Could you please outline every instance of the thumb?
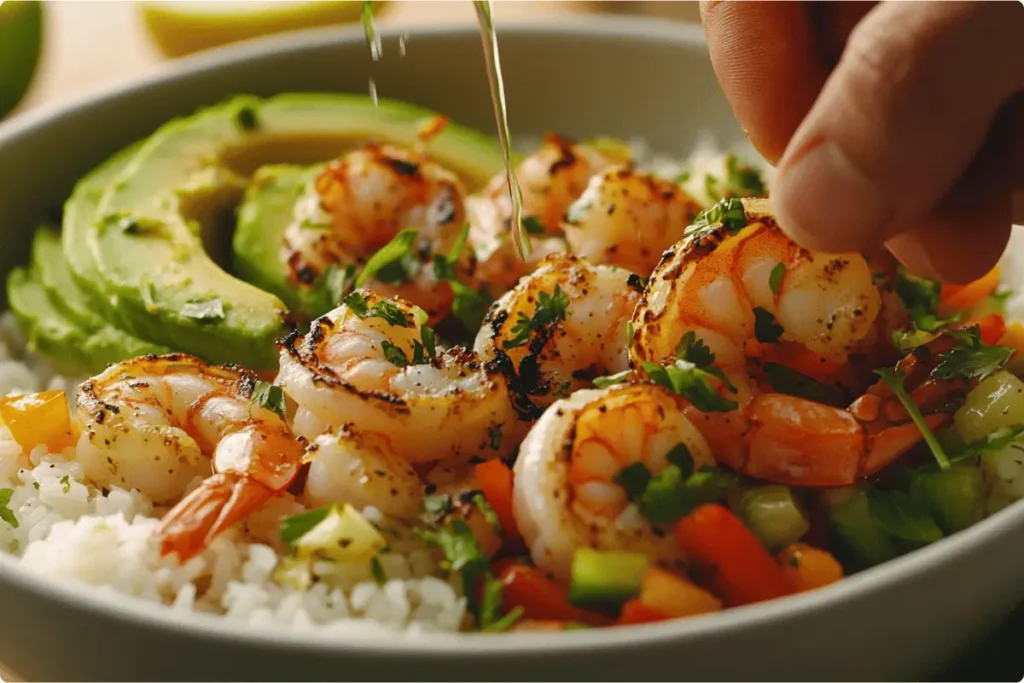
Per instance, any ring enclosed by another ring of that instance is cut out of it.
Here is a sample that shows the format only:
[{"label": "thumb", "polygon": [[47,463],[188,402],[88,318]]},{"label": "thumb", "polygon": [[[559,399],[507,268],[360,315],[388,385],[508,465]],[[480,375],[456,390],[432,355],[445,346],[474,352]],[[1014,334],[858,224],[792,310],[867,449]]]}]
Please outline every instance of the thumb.
[{"label": "thumb", "polygon": [[891,2],[876,6],[853,31],[839,62],[810,111],[794,135],[779,165],[772,199],[781,223],[794,240],[809,248],[833,252],[868,249],[914,226],[953,189],[983,144],[998,110],[1024,85],[1024,53],[1017,44],[1024,28],[1024,8],[1018,2]]}]

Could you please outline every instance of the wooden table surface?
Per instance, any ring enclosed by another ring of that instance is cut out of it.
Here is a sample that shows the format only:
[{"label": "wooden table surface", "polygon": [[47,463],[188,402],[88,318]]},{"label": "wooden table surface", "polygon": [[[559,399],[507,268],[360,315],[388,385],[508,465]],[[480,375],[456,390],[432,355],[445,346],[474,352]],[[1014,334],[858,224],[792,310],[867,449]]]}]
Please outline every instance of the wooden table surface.
[{"label": "wooden table surface", "polygon": [[[135,3],[122,0],[56,0],[45,3],[44,49],[41,62],[32,87],[15,114],[52,106],[93,91],[126,82],[166,67],[171,60],[163,55],[149,35],[143,22],[140,9]],[[611,11],[654,14],[692,20],[700,18],[695,2],[592,2],[502,1],[495,4],[495,18],[499,28],[503,19],[550,21],[566,16]],[[381,12],[378,25],[401,24],[411,26],[457,21],[476,22],[470,2],[411,0],[403,2],[393,2]]]}]

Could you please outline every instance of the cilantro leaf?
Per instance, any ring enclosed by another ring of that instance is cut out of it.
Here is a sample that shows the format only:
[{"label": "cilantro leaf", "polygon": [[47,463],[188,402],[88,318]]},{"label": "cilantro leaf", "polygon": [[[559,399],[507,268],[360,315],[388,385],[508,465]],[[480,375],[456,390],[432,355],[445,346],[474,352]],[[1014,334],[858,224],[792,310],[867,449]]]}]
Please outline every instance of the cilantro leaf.
[{"label": "cilantro leaf", "polygon": [[950,462],[957,462],[990,452],[997,452],[1007,447],[1024,434],[1024,424],[1001,428],[985,436],[964,445],[951,455]]},{"label": "cilantro leaf", "polygon": [[235,123],[242,131],[252,131],[258,127],[258,122],[255,108],[251,105],[245,105],[238,108],[235,114]]},{"label": "cilantro leaf", "polygon": [[684,478],[690,477],[694,471],[694,461],[688,448],[684,443],[680,442],[669,451],[666,455],[667,462],[679,468]]},{"label": "cilantro leaf", "polygon": [[9,506],[10,500],[14,492],[13,488],[0,489],[0,519],[12,527],[19,528],[19,522],[14,512]]},{"label": "cilantro leaf", "polygon": [[493,508],[486,499],[482,493],[477,493],[473,496],[472,501],[493,529],[501,534],[501,525],[496,513]]},{"label": "cilantro leaf", "polygon": [[446,494],[432,494],[425,496],[423,500],[426,520],[431,523],[435,523],[449,513],[453,509],[451,497]]},{"label": "cilantro leaf", "polygon": [[[401,264],[403,259],[409,254],[418,234],[417,229],[408,228],[401,231],[388,243],[381,248],[369,259],[357,278],[354,286],[358,288],[379,274],[381,270],[389,266],[394,270],[393,264]],[[393,282],[398,281],[404,281],[408,279],[406,270],[402,267],[400,272],[390,272],[388,280]]]},{"label": "cilantro leaf", "polygon": [[674,465],[670,465],[653,477],[640,498],[640,507],[644,516],[653,524],[665,524],[672,523],[680,519],[694,507],[686,491],[684,477],[680,469]]},{"label": "cilantro leaf", "polygon": [[371,574],[377,586],[381,587],[385,585],[387,581],[387,578],[382,566],[377,556],[375,556],[370,560]]},{"label": "cilantro leaf", "polygon": [[449,285],[453,291],[454,297],[452,305],[452,313],[461,323],[465,330],[472,332],[479,330],[490,303],[488,297],[482,292],[474,289],[457,280],[450,280]]},{"label": "cilantro leaf", "polygon": [[326,518],[330,508],[322,507],[294,515],[283,519],[280,527],[279,536],[283,542],[293,547],[297,541]]},{"label": "cilantro leaf", "polygon": [[701,412],[727,412],[738,409],[738,403],[725,398],[712,389],[708,382],[709,378],[713,376],[710,372],[702,370],[689,361],[677,360],[672,366],[663,367],[649,361],[642,362],[642,369],[652,381],[666,387],[688,400]]},{"label": "cilantro leaf", "polygon": [[431,545],[441,550],[445,557],[441,564],[442,568],[448,571],[472,570],[479,570],[487,567],[489,559],[481,549],[471,529],[463,519],[455,519],[450,527],[445,527],[435,530],[417,530],[417,535]]},{"label": "cilantro leaf", "polygon": [[527,343],[532,332],[566,318],[568,305],[571,301],[557,283],[552,293],[544,292],[539,293],[536,307],[532,319],[520,310],[516,322],[511,331],[512,337],[503,341],[503,349],[508,349],[517,347]]},{"label": "cilantro leaf", "polygon": [[367,304],[367,297],[359,291],[354,291],[343,299],[343,303],[355,314],[362,319],[377,317],[383,319],[392,325],[402,327],[412,327],[412,322],[407,314],[403,312],[394,301],[384,300],[379,301],[369,308]]},{"label": "cilantro leaf", "polygon": [[777,295],[781,287],[782,281],[785,275],[787,269],[785,263],[779,262],[773,268],[769,277],[769,286],[772,293]]},{"label": "cilantro leaf", "polygon": [[386,340],[383,340],[381,346],[385,357],[389,362],[398,367],[405,367],[410,364],[407,356],[401,348]]},{"label": "cilantro leaf", "polygon": [[798,372],[784,365],[774,362],[765,362],[762,367],[763,372],[775,391],[779,393],[803,398],[820,403],[834,405],[839,404],[841,397],[840,392],[833,387],[820,382],[812,377]]},{"label": "cilantro leaf", "polygon": [[60,478],[59,482],[62,486],[62,493],[67,494],[71,489],[71,484],[69,475],[65,475]]},{"label": "cilantro leaf", "polygon": [[902,353],[905,354],[932,341],[938,337],[938,333],[916,329],[912,330],[895,330],[892,334],[892,340],[894,347]]},{"label": "cilantro leaf", "polygon": [[256,380],[254,388],[250,400],[251,403],[257,406],[271,411],[284,418],[286,408],[286,400],[284,392],[281,386],[259,380]]},{"label": "cilantro leaf", "polygon": [[349,265],[343,268],[336,262],[328,265],[316,282],[316,287],[323,295],[327,303],[332,307],[341,302],[353,281],[357,268],[353,265]]},{"label": "cilantro leaf", "polygon": [[938,312],[941,288],[940,284],[915,275],[901,267],[897,272],[895,290],[911,318],[913,322],[915,329],[930,332],[934,331],[948,324],[955,322],[960,318],[959,314],[944,318],[939,316]]},{"label": "cilantro leaf", "polygon": [[870,516],[884,529],[895,537],[908,541],[927,544],[940,540],[943,536],[942,531],[926,507],[906,493],[897,489],[885,491],[872,486],[866,490]]},{"label": "cilantro leaf", "polygon": [[710,208],[699,214],[695,219],[693,225],[689,226],[684,233],[684,237],[696,236],[701,237],[712,233],[719,224],[735,234],[747,225],[746,213],[741,200],[737,198],[723,198]]},{"label": "cilantro leaf", "polygon": [[874,371],[901,402],[914,423],[918,428],[936,460],[942,470],[950,468],[950,461],[942,446],[929,426],[918,408],[906,391],[903,383],[905,378],[902,372],[886,368]]},{"label": "cilantro leaf", "polygon": [[517,606],[502,617],[501,610],[503,603],[503,583],[489,573],[484,573],[483,582],[479,607],[478,627],[484,632],[504,632],[523,616],[525,609],[521,606]]},{"label": "cilantro leaf", "polygon": [[461,253],[465,247],[470,229],[469,223],[464,223],[458,236],[449,254],[447,255],[435,254],[434,259],[434,273],[436,278],[440,281],[456,279],[455,270],[455,266],[458,262]]},{"label": "cilantro leaf", "polygon": [[539,219],[534,216],[527,216],[522,218],[522,224],[527,234],[534,235],[541,235],[546,232],[545,228]]},{"label": "cilantro leaf", "polygon": [[760,307],[755,307],[753,311],[755,318],[755,337],[759,342],[766,343],[777,343],[780,339],[784,331],[782,326],[778,323],[774,315],[765,309]]},{"label": "cilantro leaf", "polygon": [[735,154],[729,154],[726,158],[726,180],[728,187],[728,192],[734,196],[743,197],[760,197],[766,195],[766,187],[759,171],[748,164],[741,164]]},{"label": "cilantro leaf", "polygon": [[992,374],[1005,364],[1015,351],[1009,347],[983,344],[980,335],[980,327],[976,325],[964,330],[946,330],[947,335],[953,336],[960,344],[939,355],[937,364],[931,374],[938,379],[947,379],[960,378],[981,380]]},{"label": "cilantro leaf", "polygon": [[651,480],[652,476],[646,465],[641,462],[633,462],[620,470],[612,480],[625,490],[630,500],[634,501],[638,500],[643,494]]},{"label": "cilantro leaf", "polygon": [[716,356],[703,341],[697,338],[695,332],[691,330],[684,334],[675,350],[676,359],[691,362],[703,371],[719,379],[734,394],[737,390],[721,369],[713,365]]}]

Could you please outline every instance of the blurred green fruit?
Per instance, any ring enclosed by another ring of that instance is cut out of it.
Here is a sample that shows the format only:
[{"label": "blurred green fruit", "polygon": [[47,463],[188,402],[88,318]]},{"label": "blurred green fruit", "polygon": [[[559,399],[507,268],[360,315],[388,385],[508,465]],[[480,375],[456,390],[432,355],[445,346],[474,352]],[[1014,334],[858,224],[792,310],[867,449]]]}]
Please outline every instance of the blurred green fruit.
[{"label": "blurred green fruit", "polygon": [[42,3],[36,0],[7,0],[0,3],[0,117],[6,116],[23,98],[31,83],[40,57],[42,42],[43,14]]}]

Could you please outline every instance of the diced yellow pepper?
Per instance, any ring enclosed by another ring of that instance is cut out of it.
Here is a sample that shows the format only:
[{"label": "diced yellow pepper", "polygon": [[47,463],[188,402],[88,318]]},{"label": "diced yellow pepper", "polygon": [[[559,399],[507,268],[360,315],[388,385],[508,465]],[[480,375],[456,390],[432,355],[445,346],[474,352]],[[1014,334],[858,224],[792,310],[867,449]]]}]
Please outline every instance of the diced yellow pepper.
[{"label": "diced yellow pepper", "polygon": [[299,558],[319,556],[338,561],[350,561],[363,560],[373,556],[386,546],[386,541],[379,531],[356,510],[350,504],[345,504],[340,510],[336,507],[332,507],[324,519],[300,538],[295,545]]},{"label": "diced yellow pepper", "polygon": [[1008,321],[1003,337],[999,341],[999,345],[1006,346],[1012,348],[1014,352],[1006,367],[1011,371],[1019,375],[1024,374],[1024,326],[1018,321]]},{"label": "diced yellow pepper", "polygon": [[7,426],[13,437],[24,450],[29,451],[41,444],[45,445],[50,452],[57,452],[74,443],[75,436],[64,391],[55,390],[31,394],[4,398],[0,399],[0,421]]}]

